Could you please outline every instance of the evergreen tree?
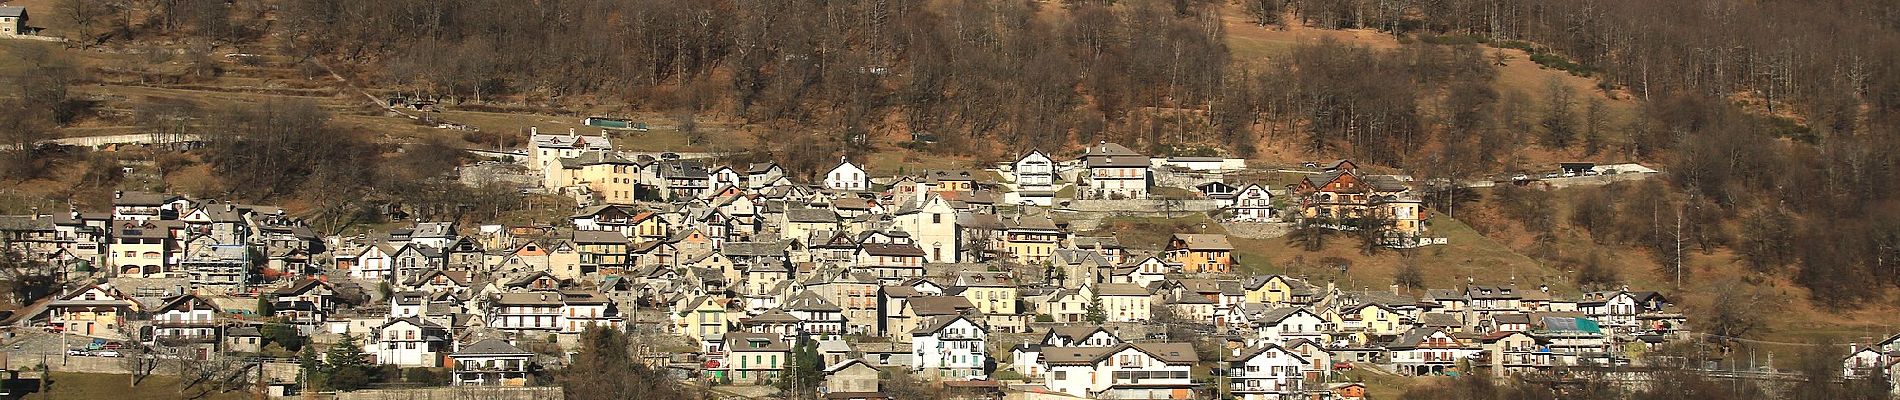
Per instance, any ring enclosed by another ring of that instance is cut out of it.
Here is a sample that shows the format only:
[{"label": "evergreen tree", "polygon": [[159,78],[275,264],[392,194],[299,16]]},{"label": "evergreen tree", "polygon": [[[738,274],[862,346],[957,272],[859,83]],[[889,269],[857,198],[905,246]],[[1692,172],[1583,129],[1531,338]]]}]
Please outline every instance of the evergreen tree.
[{"label": "evergreen tree", "polygon": [[1099,299],[1095,295],[1091,294],[1086,310],[1085,319],[1089,322],[1097,324],[1104,323],[1106,320],[1105,312],[1100,305]]},{"label": "evergreen tree", "polygon": [[330,348],[326,355],[323,369],[326,373],[328,386],[334,390],[351,391],[365,387],[373,381],[370,369],[375,367],[370,364],[367,356],[363,351],[358,338],[353,335],[344,335],[342,339]]},{"label": "evergreen tree", "polygon": [[305,346],[299,354],[299,365],[302,373],[300,377],[309,388],[321,388],[326,384],[327,376],[325,367],[319,358],[314,346]]},{"label": "evergreen tree", "polygon": [[631,341],[625,333],[613,328],[590,328],[582,334],[580,351],[573,357],[573,362],[558,378],[568,398],[578,400],[648,398],[660,399],[681,398],[686,394],[672,379],[639,363],[631,352]]},{"label": "evergreen tree", "polygon": [[776,385],[783,390],[787,398],[797,399],[814,397],[815,390],[821,383],[825,366],[817,350],[815,341],[807,339],[801,339],[792,351],[790,362],[785,365]]}]

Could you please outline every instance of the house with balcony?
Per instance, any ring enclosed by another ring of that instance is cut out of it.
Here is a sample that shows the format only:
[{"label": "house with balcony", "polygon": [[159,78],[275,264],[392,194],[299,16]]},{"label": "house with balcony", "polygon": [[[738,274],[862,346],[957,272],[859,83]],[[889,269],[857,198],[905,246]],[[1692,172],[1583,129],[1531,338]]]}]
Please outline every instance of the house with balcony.
[{"label": "house with balcony", "polygon": [[530,376],[535,370],[532,360],[534,355],[505,341],[490,338],[481,340],[465,346],[449,355],[452,362],[452,384],[456,386],[526,386]]},{"label": "house with balcony", "polygon": [[1272,344],[1282,345],[1294,340],[1305,340],[1323,343],[1325,334],[1329,329],[1323,317],[1304,307],[1281,307],[1268,309],[1259,316],[1257,320],[1253,321],[1258,338]]},{"label": "house with balcony", "polygon": [[1047,367],[1043,372],[1043,381],[1050,390],[1077,397],[1107,399],[1195,399],[1195,386],[1190,377],[1192,367],[1200,361],[1191,344],[1185,343],[1141,343],[1101,347],[1043,348],[1042,357]]},{"label": "house with balcony", "polygon": [[1077,197],[1089,199],[1145,199],[1149,195],[1151,162],[1148,157],[1135,152],[1124,146],[1104,141],[1086,148],[1080,160],[1085,169],[1083,178],[1078,180]]},{"label": "house with balcony", "polygon": [[168,277],[177,271],[177,263],[183,250],[182,244],[177,240],[184,227],[181,222],[174,220],[144,219],[140,220],[113,220],[107,262],[114,267],[119,277]]},{"label": "house with balcony", "polygon": [[268,293],[272,299],[273,309],[278,317],[283,318],[288,322],[299,326],[300,331],[306,334],[314,331],[316,327],[326,321],[327,317],[334,308],[333,301],[336,294],[335,287],[326,281],[313,278],[307,278],[297,283]]},{"label": "house with balcony", "polygon": [[49,325],[64,332],[90,336],[115,337],[124,337],[122,330],[127,321],[127,317],[140,310],[139,304],[124,293],[108,284],[90,285],[71,290],[48,303],[45,313],[48,317]]},{"label": "house with balcony", "polygon": [[1396,370],[1409,375],[1419,376],[1430,375],[1442,375],[1452,372],[1467,373],[1471,371],[1457,371],[1459,361],[1472,359],[1482,351],[1477,345],[1455,337],[1439,328],[1419,327],[1403,332],[1384,346],[1390,353],[1390,362]]},{"label": "house with balcony", "polygon": [[377,363],[405,367],[438,367],[442,364],[441,356],[453,344],[450,329],[420,316],[411,316],[390,319],[373,329],[363,345],[366,353],[375,354]]},{"label": "house with balcony", "polygon": [[169,346],[182,346],[201,345],[205,347],[213,347],[219,340],[221,325],[218,319],[222,310],[210,301],[195,295],[188,294],[165,298],[162,305],[151,312],[152,339],[154,343]]},{"label": "house with balcony", "polygon": [[1126,283],[1110,283],[1095,285],[1090,288],[1095,297],[1098,306],[1103,313],[1107,322],[1145,322],[1152,318],[1153,299],[1149,290],[1138,285]]},{"label": "house with balcony", "polygon": [[113,203],[113,220],[134,220],[138,221],[157,220],[175,220],[180,218],[184,210],[191,206],[191,201],[179,195],[174,194],[131,191],[133,192],[115,192]]},{"label": "house with balcony", "polygon": [[1049,206],[1053,204],[1055,188],[1056,163],[1046,154],[1038,150],[1032,150],[1019,157],[1012,165],[1012,171],[1015,178],[1016,190],[1012,193],[1018,198],[1018,204],[1023,204],[1039,206]]},{"label": "house with balcony", "polygon": [[1390,175],[1362,175],[1356,165],[1349,160],[1340,160],[1326,166],[1323,173],[1309,176],[1292,187],[1291,191],[1300,211],[1299,218],[1320,220],[1333,223],[1362,218],[1376,218],[1390,223],[1383,228],[1389,237],[1417,237],[1425,232],[1423,203],[1404,179]]},{"label": "house with balcony", "polygon": [[917,328],[909,333],[912,352],[912,371],[928,378],[946,381],[981,380],[987,379],[988,373],[986,342],[989,329],[970,317],[958,314],[923,317]]},{"label": "house with balcony", "polygon": [[1237,400],[1275,400],[1304,398],[1307,382],[1306,370],[1311,364],[1306,358],[1279,345],[1270,343],[1250,348],[1231,348],[1227,357],[1226,371],[1231,392]]},{"label": "house with balcony", "polygon": [[486,317],[488,327],[512,333],[543,332],[551,333],[565,328],[561,324],[563,306],[562,293],[554,291],[530,291],[532,292],[500,293],[491,295]]},{"label": "house with balcony", "polygon": [[1475,367],[1488,368],[1494,376],[1503,376],[1530,373],[1550,367],[1550,354],[1534,335],[1520,331],[1499,331],[1480,337],[1478,341],[1483,352],[1477,360],[1470,364]]},{"label": "house with balcony", "polygon": [[1183,273],[1223,273],[1229,271],[1233,264],[1232,253],[1234,248],[1225,234],[1194,234],[1178,233],[1173,235],[1165,250],[1167,261],[1180,265]]}]

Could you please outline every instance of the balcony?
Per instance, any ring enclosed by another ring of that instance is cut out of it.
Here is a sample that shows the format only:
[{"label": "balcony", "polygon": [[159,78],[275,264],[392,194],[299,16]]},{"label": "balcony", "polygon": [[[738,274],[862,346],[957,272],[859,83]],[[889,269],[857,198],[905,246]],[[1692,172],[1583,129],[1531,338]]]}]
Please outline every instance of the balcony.
[{"label": "balcony", "polygon": [[214,320],[155,320],[152,325],[158,328],[205,328],[216,327],[220,324]]},{"label": "balcony", "polygon": [[218,337],[214,335],[166,335],[164,336],[157,336],[154,341],[160,345],[171,346],[176,346],[200,343],[213,343],[218,341]]}]

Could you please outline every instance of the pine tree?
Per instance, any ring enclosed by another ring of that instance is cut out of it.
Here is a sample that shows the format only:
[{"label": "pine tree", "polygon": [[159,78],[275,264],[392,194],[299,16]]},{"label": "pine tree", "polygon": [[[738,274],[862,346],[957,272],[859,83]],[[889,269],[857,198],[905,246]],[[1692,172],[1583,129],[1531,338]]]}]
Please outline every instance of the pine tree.
[{"label": "pine tree", "polygon": [[330,388],[343,391],[351,391],[365,387],[373,381],[370,372],[372,367],[356,336],[352,335],[344,335],[340,341],[332,346],[326,354],[324,368]]},{"label": "pine tree", "polygon": [[801,339],[792,351],[790,362],[785,365],[777,382],[777,386],[784,391],[786,397],[795,399],[811,397],[822,381],[824,364],[817,350],[815,341],[807,339]]},{"label": "pine tree", "polygon": [[1096,296],[1091,295],[1086,310],[1085,319],[1090,322],[1098,324],[1106,322],[1106,317],[1105,312],[1100,305],[1099,300]]}]

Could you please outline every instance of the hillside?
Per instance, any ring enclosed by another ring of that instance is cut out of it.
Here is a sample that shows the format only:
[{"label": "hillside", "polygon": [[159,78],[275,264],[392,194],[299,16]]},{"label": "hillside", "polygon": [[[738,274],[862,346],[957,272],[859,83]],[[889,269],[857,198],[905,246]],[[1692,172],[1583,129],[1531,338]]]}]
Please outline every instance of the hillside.
[{"label": "hillside", "polygon": [[[899,72],[885,75],[878,66],[809,71],[809,75],[759,82],[756,94],[735,92],[739,54],[669,70],[623,67],[628,76],[552,68],[605,61],[542,59],[544,48],[515,49],[525,54],[475,53],[550,68],[491,73],[517,79],[491,85],[505,95],[469,95],[466,89],[392,73],[396,61],[399,46],[303,57],[288,53],[281,14],[256,38],[235,41],[199,40],[185,32],[144,32],[130,40],[70,48],[30,43],[72,60],[85,74],[71,86],[71,95],[88,103],[89,111],[57,129],[58,136],[90,136],[141,132],[140,110],[183,105],[205,111],[277,100],[312,101],[333,114],[335,124],[392,145],[438,140],[479,149],[519,144],[530,126],[546,132],[593,131],[578,122],[587,115],[606,114],[643,120],[654,129],[616,137],[618,147],[631,150],[713,151],[739,158],[772,156],[807,158],[816,166],[845,155],[862,157],[875,173],[979,166],[1027,147],[1068,150],[1095,140],[1122,140],[1145,151],[1237,154],[1241,144],[1255,148],[1250,160],[1270,166],[1348,157],[1347,138],[1314,134],[1332,146],[1318,152],[1302,139],[1313,120],[1266,117],[1229,138],[1218,133],[1211,116],[1238,77],[1187,75],[1196,62],[1137,52],[1140,46],[1099,44],[1102,60],[1085,57],[1068,21],[1086,17],[1112,22],[1147,21],[1166,26],[1193,26],[1193,19],[1132,5],[1083,11],[1012,4],[992,10],[961,9],[930,14],[994,22],[1033,12],[1044,25],[968,24],[989,29],[978,35],[923,22],[906,27],[934,40],[930,61],[888,60]],[[1600,188],[1579,188],[1554,191],[1552,241],[1538,242],[1538,234],[1501,210],[1490,190],[1456,216],[1439,215],[1431,224],[1451,245],[1408,252],[1359,253],[1348,238],[1336,237],[1319,251],[1304,251],[1283,238],[1235,241],[1241,261],[1255,273],[1283,273],[1332,280],[1347,288],[1385,288],[1404,262],[1420,265],[1428,287],[1449,287],[1461,282],[1547,284],[1559,292],[1576,292],[1575,267],[1592,253],[1630,287],[1661,289],[1694,310],[1708,310],[1720,294],[1743,289],[1764,295],[1773,308],[1755,339],[1785,342],[1887,335],[1900,320],[1886,292],[1841,311],[1816,304],[1792,273],[1754,273],[1728,245],[1689,251],[1690,276],[1679,289],[1651,251],[1631,243],[1600,243],[1567,219],[1577,199]],[[1611,127],[1656,124],[1654,131],[1701,139],[1686,132],[1757,130],[1745,116],[1675,110],[1666,122],[1644,120],[1643,102],[1605,82],[1542,66],[1521,49],[1480,46],[1494,66],[1492,107],[1522,107],[1526,121],[1541,117],[1555,83],[1577,94],[1576,103],[1603,101]],[[1297,50],[1326,40],[1388,52],[1401,51],[1430,35],[1302,26],[1262,27],[1228,4],[1198,15],[1219,15],[1227,58],[1220,73],[1260,72],[1288,59]],[[1486,155],[1498,159],[1458,170],[1479,177],[1527,169],[1545,170],[1558,161],[1647,162],[1666,172],[1691,166],[1669,148],[1637,155],[1637,134],[1620,129],[1608,138],[1610,150],[1590,156],[1577,146],[1538,146],[1532,126],[1501,128],[1512,139]],[[1433,154],[1478,133],[1454,130],[1444,123],[1454,113],[1444,89],[1420,83],[1417,114],[1391,119],[1415,121],[1420,139],[1376,168],[1425,175],[1435,172],[1394,166],[1432,165]],[[48,177],[7,182],[0,211],[56,206],[76,195],[101,196],[107,188],[76,188],[84,165],[56,164]],[[479,132],[445,129],[386,111],[371,99],[421,93],[447,98],[440,111],[411,113],[479,128]],[[1772,193],[1732,200],[1712,229],[1736,237],[1746,212],[1780,200]],[[1836,170],[1803,158],[1858,159],[1811,156],[1798,140],[1773,136],[1789,161],[1777,168],[1795,182],[1803,170]],[[805,67],[802,44],[747,37],[747,46],[784,47],[759,69],[770,72]],[[1195,231],[1198,220],[1115,224],[1136,242],[1151,243],[1167,231]],[[157,180],[135,180],[126,186],[212,187],[217,177],[206,168],[189,168]],[[838,41],[859,40],[828,61],[841,65],[876,65],[854,53],[892,44],[840,33]],[[587,75],[618,86],[588,89],[545,83]],[[1752,181],[1697,186],[1763,192],[1781,182]],[[445,36],[477,33],[486,21],[464,21],[469,27],[441,28]],[[62,18],[46,18],[44,25],[55,34],[75,28]],[[1247,116],[1270,115],[1262,104],[1231,105]],[[1669,146],[1717,145],[1728,137],[1692,142],[1671,138]],[[936,144],[910,142],[912,132],[940,134]],[[1770,159],[1704,150],[1717,160]],[[940,102],[930,113],[913,112],[910,105],[927,100]],[[956,74],[924,68],[935,64],[987,74]],[[25,0],[12,3],[38,9],[51,7],[52,0]],[[1375,130],[1369,125],[1340,127],[1341,136]],[[799,27],[819,33],[825,25],[791,18]],[[921,86],[929,74],[943,74],[942,87]],[[1155,39],[1143,32],[1118,32],[1130,41]],[[1194,43],[1207,37],[1179,34],[1174,43]],[[437,50],[433,55],[445,60],[458,55]],[[1872,147],[1843,145],[1828,152]],[[767,105],[738,106],[742,98]],[[1025,75],[1023,71],[1073,74]],[[1275,134],[1266,125],[1289,129]]]}]

